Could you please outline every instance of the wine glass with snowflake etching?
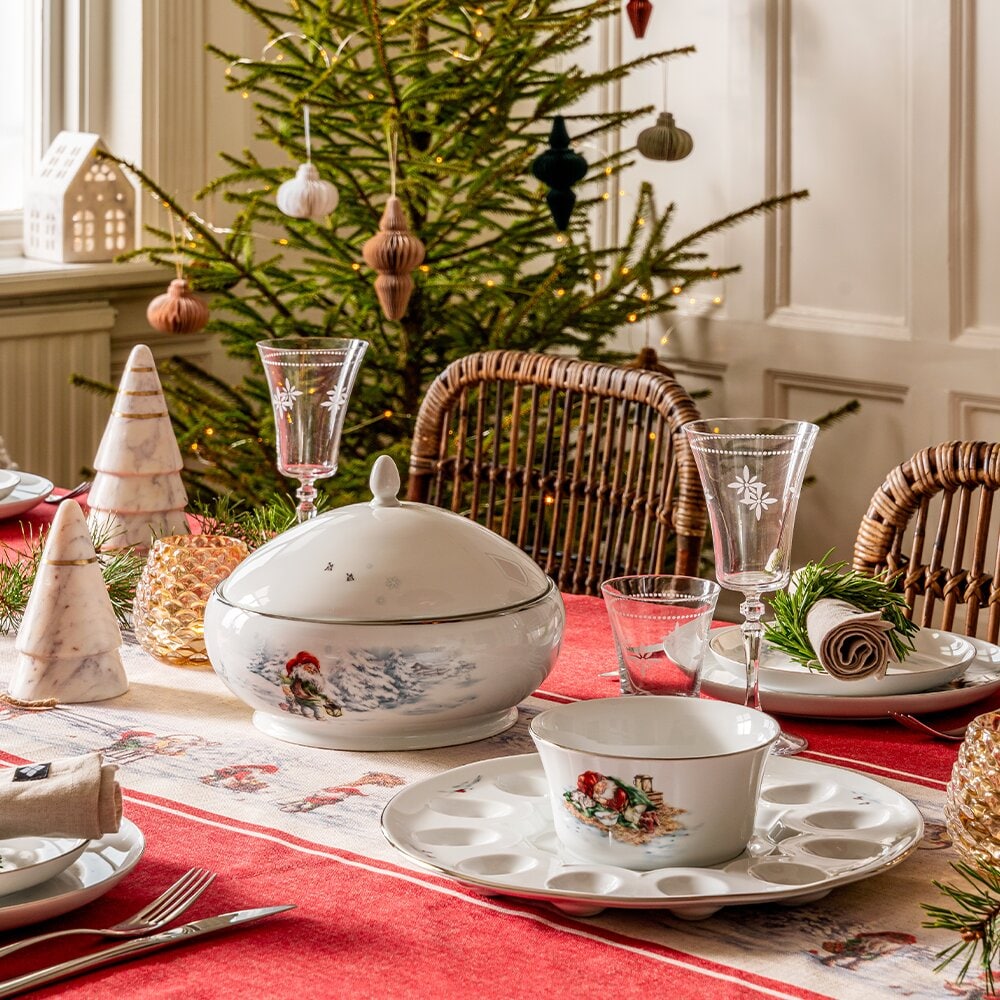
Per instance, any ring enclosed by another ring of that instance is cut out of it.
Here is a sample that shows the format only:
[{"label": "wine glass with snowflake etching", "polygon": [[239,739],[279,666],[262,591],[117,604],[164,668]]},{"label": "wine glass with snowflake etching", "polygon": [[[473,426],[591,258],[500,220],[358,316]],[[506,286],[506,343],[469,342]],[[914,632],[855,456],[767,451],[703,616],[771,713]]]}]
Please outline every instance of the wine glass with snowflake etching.
[{"label": "wine glass with snowflake etching", "polygon": [[[712,530],[717,582],[725,588],[743,593],[741,608],[746,674],[745,704],[757,709],[761,708],[758,677],[761,639],[764,627],[760,620],[765,608],[760,595],[787,587],[790,576],[790,554],[794,522],[806,467],[819,428],[815,424],[771,418],[730,418],[694,421],[683,428],[702,481]],[[806,741],[783,732],[773,751],[786,756],[805,748]]]},{"label": "wine glass with snowflake etching", "polygon": [[315,516],[316,481],[334,475],[338,465],[340,441],[346,412],[356,377],[368,344],[363,340],[313,337],[298,337],[264,341],[257,343],[270,393],[275,423],[278,469],[284,475],[298,480],[296,516],[299,523]]}]

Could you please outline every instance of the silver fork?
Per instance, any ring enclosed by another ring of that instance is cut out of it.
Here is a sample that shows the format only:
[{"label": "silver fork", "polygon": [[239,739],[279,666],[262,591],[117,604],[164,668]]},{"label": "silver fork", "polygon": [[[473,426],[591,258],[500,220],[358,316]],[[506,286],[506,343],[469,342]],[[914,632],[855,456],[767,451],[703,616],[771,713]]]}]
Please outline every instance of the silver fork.
[{"label": "silver fork", "polygon": [[962,726],[952,729],[938,729],[931,726],[912,715],[890,711],[888,715],[903,726],[912,730],[946,740],[961,741],[964,737],[968,727]]},{"label": "silver fork", "polygon": [[201,868],[193,868],[148,905],[120,923],[104,929],[76,928],[58,931],[31,937],[0,949],[0,958],[17,950],[60,937],[78,934],[87,934],[112,937],[138,937],[160,929],[184,912],[198,899],[216,877],[214,873]]},{"label": "silver fork", "polygon": [[66,500],[77,497],[89,491],[92,485],[91,481],[87,480],[80,483],[66,494],[58,495],[54,493],[45,498],[44,502],[51,504],[58,504]]}]

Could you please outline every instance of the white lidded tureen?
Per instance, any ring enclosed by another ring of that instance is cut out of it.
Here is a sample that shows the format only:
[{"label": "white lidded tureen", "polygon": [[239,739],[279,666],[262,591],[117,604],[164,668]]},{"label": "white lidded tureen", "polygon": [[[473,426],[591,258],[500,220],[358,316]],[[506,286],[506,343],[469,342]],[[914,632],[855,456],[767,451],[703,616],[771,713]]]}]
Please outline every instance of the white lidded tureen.
[{"label": "white lidded tureen", "polygon": [[556,586],[525,553],[495,533],[459,515],[429,505],[398,501],[399,474],[390,457],[380,456],[371,473],[372,501],[338,508],[288,530],[253,553],[213,592],[205,612],[205,639],[211,663],[228,688],[254,709],[253,724],[272,737],[313,746],[352,750],[418,749],[470,742],[503,731],[517,720],[517,705],[540,685],[556,662],[564,626],[564,607]]}]

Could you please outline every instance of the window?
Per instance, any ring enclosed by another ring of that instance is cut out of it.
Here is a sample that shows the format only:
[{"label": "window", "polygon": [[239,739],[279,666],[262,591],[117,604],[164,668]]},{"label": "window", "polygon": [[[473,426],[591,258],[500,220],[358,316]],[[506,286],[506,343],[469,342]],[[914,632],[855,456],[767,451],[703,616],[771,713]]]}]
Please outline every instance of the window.
[{"label": "window", "polygon": [[18,255],[20,251],[24,184],[59,124],[58,105],[61,98],[61,30],[64,0],[0,0],[0,63],[3,67],[3,95],[0,101],[0,256]]},{"label": "window", "polygon": [[0,12],[0,60],[4,67],[4,97],[0,104],[0,213],[10,213],[21,210],[23,186],[26,174],[26,96],[25,92],[26,72],[25,52],[27,0],[6,0]]}]

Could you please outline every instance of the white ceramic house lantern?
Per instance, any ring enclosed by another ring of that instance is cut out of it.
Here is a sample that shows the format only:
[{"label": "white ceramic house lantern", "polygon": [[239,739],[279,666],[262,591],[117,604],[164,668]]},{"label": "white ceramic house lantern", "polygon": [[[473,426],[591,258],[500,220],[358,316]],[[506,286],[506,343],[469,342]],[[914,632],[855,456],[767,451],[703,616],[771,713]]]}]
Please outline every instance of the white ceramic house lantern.
[{"label": "white ceramic house lantern", "polygon": [[117,255],[135,248],[135,187],[118,165],[97,157],[97,151],[105,148],[98,134],[60,132],[43,158],[37,172],[27,183],[24,210],[24,256],[42,260],[70,263],[87,263],[113,260]]}]

